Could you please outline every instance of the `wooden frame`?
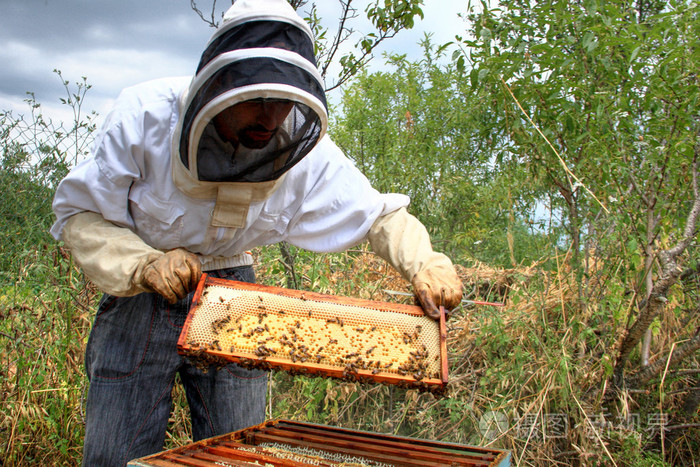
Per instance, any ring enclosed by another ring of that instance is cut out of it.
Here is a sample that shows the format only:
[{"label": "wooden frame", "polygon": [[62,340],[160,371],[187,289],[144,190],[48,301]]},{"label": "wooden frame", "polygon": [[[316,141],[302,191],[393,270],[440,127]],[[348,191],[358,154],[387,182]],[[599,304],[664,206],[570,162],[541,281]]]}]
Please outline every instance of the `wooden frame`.
[{"label": "wooden frame", "polygon": [[[300,467],[311,465],[332,466],[341,463],[331,457],[359,458],[369,463],[408,466],[425,466],[510,467],[512,457],[508,451],[451,443],[410,438],[281,419],[277,419],[228,434],[208,439],[132,461],[128,465],[134,467],[156,467],[234,465],[261,465]],[[292,451],[319,453],[306,462],[303,455],[296,458],[280,456],[271,445],[286,446]]]},{"label": "wooden frame", "polygon": [[205,291],[211,286],[219,286],[247,291],[262,292],[298,300],[322,302],[343,305],[347,305],[390,313],[398,313],[418,317],[425,317],[422,308],[416,306],[329,295],[306,291],[302,291],[215,278],[204,275],[195,292],[190,312],[183,327],[178,343],[178,351],[185,355],[200,355],[204,352],[210,361],[234,362],[249,367],[268,369],[278,369],[290,372],[330,377],[411,387],[438,393],[444,392],[448,382],[448,368],[446,342],[445,310],[441,308],[441,315],[438,323],[440,360],[439,365],[440,378],[428,377],[418,379],[409,374],[404,375],[393,372],[364,369],[356,369],[349,374],[345,368],[339,366],[321,363],[293,361],[287,358],[281,358],[274,356],[262,356],[252,353],[227,351],[226,349],[206,348],[203,351],[200,345],[193,345],[188,340],[188,333]]}]

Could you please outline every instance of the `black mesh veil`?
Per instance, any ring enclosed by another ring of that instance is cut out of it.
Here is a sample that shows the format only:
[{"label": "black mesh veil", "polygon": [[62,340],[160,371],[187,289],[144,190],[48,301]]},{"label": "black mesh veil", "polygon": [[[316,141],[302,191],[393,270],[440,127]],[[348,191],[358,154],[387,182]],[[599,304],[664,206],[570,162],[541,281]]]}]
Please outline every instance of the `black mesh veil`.
[{"label": "black mesh veil", "polygon": [[267,145],[259,149],[247,147],[241,144],[235,146],[221,139],[212,122],[208,125],[199,141],[197,153],[197,170],[199,180],[221,182],[231,181],[252,182],[262,182],[276,179],[302,159],[315,144],[320,136],[321,126],[319,118],[313,110],[301,103],[294,103],[288,116]]},{"label": "black mesh veil", "polygon": [[[180,117],[177,147],[180,161],[189,172],[191,177],[201,182],[262,182],[275,180],[301,160],[314,146],[325,131],[327,123],[327,104],[321,78],[316,68],[310,31],[305,30],[295,23],[278,20],[258,20],[252,21],[236,21],[234,26],[222,29],[212,38],[203,55],[189,92],[183,113]],[[244,102],[265,102],[270,100],[286,103],[289,111],[266,143],[252,146],[221,131],[221,120],[216,117],[224,111]]]}]

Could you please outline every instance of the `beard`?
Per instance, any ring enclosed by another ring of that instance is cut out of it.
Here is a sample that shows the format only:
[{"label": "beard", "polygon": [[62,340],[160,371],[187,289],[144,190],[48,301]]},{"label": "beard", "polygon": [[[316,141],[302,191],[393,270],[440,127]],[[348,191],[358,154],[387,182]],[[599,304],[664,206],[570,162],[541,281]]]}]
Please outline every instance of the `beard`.
[{"label": "beard", "polygon": [[267,146],[277,132],[277,128],[271,131],[260,125],[252,125],[238,131],[237,136],[239,144],[250,149],[261,149]]}]

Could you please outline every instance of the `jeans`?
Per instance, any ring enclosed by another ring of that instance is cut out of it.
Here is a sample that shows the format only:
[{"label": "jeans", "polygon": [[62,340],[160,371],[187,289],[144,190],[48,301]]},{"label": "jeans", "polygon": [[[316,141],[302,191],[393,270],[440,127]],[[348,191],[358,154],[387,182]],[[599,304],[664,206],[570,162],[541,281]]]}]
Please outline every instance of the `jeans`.
[{"label": "jeans", "polygon": [[[172,306],[157,294],[143,293],[132,297],[102,296],[86,349],[85,363],[89,382],[86,413],[86,431],[83,452],[83,466],[124,466],[127,462],[162,450],[172,403],[171,393],[178,372],[184,388],[191,414],[193,438],[199,440],[264,422],[267,376],[266,371],[250,370],[231,364],[217,371],[213,367],[204,373],[177,353],[176,344],[191,304],[192,294]],[[254,282],[255,276],[251,266],[211,272],[211,276]]]}]

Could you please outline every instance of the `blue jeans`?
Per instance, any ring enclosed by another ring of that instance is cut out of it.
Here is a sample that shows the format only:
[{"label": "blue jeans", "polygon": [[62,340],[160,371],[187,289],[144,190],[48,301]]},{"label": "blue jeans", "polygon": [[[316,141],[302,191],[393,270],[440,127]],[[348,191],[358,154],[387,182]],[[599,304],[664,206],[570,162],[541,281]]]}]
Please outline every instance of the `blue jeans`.
[{"label": "blue jeans", "polygon": [[[203,373],[177,353],[176,343],[190,307],[192,294],[172,306],[157,294],[143,293],[133,297],[116,297],[105,294],[100,303],[87,346],[85,362],[89,383],[86,414],[86,431],[83,452],[83,466],[124,466],[127,462],[162,450],[172,403],[171,393],[178,372],[184,387],[191,413],[193,437],[197,440],[237,430],[264,422],[267,376],[265,371],[248,370],[232,364],[218,371],[213,368]],[[213,276],[249,282],[256,281],[252,267],[240,267],[208,273]]]}]

